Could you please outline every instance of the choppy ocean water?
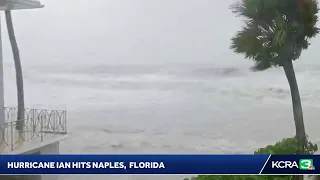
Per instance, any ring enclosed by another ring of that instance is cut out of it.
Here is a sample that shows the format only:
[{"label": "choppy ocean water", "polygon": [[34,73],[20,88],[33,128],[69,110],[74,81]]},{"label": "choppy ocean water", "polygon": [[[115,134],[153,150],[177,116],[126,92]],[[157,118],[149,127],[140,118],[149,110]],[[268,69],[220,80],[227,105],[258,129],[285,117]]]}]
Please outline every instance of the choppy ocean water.
[{"label": "choppy ocean water", "polygon": [[[61,143],[61,153],[199,153],[251,153],[256,149],[286,137],[293,136],[295,131],[292,114],[290,91],[282,69],[275,69],[264,72],[250,72],[247,66],[216,66],[208,64],[148,65],[75,65],[70,66],[34,65],[24,67],[26,103],[27,107],[38,108],[67,109],[68,113],[68,129],[70,133],[70,137]],[[317,141],[320,137],[318,130],[320,125],[319,116],[320,89],[318,83],[320,75],[317,65],[309,68],[299,67],[296,70],[303,103],[306,128],[311,140]],[[13,66],[5,65],[5,90],[6,106],[15,106],[15,84]],[[168,179],[168,176],[108,176],[112,179]],[[63,176],[62,179],[81,179],[87,176]],[[179,177],[171,177],[169,179],[182,179]],[[95,178],[105,179],[104,175]]]},{"label": "choppy ocean water", "polygon": [[[230,39],[244,22],[239,18],[235,18],[228,8],[235,0],[228,0],[216,2],[208,0],[198,1],[158,1],[140,0],[132,1],[96,0],[78,0],[76,6],[73,1],[61,1],[40,0],[46,7],[38,11],[18,11],[14,13],[14,25],[23,64],[26,107],[37,108],[67,109],[69,138],[61,142],[60,153],[120,153],[251,153],[256,149],[295,134],[292,113],[290,91],[282,69],[275,69],[265,72],[249,72],[250,65],[240,65],[249,62],[231,52],[228,48],[230,44]],[[320,136],[319,129],[320,79],[320,67],[318,53],[319,41],[316,40],[295,66],[302,99],[307,132],[311,140],[319,142]],[[16,91],[12,53],[3,22],[3,40],[5,87],[5,106],[16,106]],[[90,178],[100,180],[183,180],[181,176],[62,176],[60,180],[86,180]],[[146,62],[153,63],[160,62],[167,63],[163,65],[107,65],[127,62],[137,63]],[[174,62],[194,62],[187,64],[169,64]]]}]

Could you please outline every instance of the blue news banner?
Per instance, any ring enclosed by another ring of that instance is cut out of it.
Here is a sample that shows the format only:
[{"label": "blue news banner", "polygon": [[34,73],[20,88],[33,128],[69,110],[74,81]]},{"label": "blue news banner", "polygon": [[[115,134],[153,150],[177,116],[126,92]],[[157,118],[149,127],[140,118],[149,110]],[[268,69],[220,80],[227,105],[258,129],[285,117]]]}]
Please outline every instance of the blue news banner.
[{"label": "blue news banner", "polygon": [[320,174],[320,156],[314,155],[261,155],[0,155],[0,174]]}]

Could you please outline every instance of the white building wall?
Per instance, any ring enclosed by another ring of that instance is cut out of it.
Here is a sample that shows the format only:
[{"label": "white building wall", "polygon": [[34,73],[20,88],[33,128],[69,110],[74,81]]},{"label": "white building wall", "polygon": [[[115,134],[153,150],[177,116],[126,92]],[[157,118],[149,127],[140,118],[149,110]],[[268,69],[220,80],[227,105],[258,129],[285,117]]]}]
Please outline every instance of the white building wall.
[{"label": "white building wall", "polygon": [[58,140],[57,142],[50,144],[46,146],[40,148],[39,151],[40,149],[40,154],[59,154],[59,144],[60,144]]},{"label": "white building wall", "polygon": [[[29,151],[22,154],[59,154],[59,141],[57,141],[55,142],[39,148],[34,149],[31,151]],[[16,176],[12,176],[15,177],[12,179],[21,180],[57,180],[59,179],[59,175],[20,175]],[[0,179],[1,180],[1,177]]]},{"label": "white building wall", "polygon": [[[57,141],[53,143],[39,148],[33,150],[25,153],[23,154],[59,154],[59,141]],[[18,179],[21,180],[57,180],[59,179],[59,175],[33,175],[31,176],[22,176]]]}]

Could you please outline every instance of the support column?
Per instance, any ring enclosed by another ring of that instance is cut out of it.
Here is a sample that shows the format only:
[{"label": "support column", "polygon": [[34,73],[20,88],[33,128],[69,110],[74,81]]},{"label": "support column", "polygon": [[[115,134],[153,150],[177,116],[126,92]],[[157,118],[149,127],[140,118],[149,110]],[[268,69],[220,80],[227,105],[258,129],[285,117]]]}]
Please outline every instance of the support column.
[{"label": "support column", "polygon": [[2,47],[2,43],[1,20],[1,15],[2,13],[0,11],[0,154],[4,151],[6,146],[4,143],[4,130],[5,116],[4,99],[4,85],[3,68],[3,60]]},{"label": "support column", "polygon": [[4,85],[3,68],[3,62],[2,45],[2,37],[1,33],[2,35],[1,28],[1,18],[2,12],[0,15],[0,127],[3,127],[3,125],[5,121],[5,117],[4,100]]}]

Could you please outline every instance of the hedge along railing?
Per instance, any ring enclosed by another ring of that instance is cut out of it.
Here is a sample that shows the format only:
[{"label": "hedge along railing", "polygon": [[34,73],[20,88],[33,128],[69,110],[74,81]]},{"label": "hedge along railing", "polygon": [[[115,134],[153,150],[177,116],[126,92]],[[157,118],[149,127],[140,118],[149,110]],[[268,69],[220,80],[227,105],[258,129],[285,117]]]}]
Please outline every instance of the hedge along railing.
[{"label": "hedge along railing", "polygon": [[[67,128],[66,111],[62,110],[37,109],[25,109],[25,120],[17,120],[17,108],[4,108],[5,117],[5,121],[4,125],[0,129],[1,136],[0,139],[0,146],[7,146],[11,151],[15,149],[19,142],[23,142],[32,140],[37,139],[43,143],[45,136],[49,135],[49,134],[53,135],[60,134],[67,134]],[[21,130],[16,130],[17,125],[22,126]]]}]

